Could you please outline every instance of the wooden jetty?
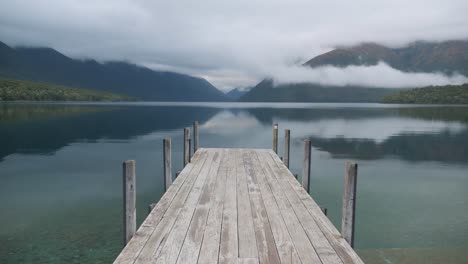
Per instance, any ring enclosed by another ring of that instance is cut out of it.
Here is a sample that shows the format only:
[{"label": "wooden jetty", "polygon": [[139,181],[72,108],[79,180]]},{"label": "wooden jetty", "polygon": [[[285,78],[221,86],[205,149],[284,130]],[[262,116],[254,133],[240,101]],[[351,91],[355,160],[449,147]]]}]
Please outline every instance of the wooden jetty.
[{"label": "wooden jetty", "polygon": [[[239,149],[201,148],[197,146],[197,150],[193,156],[164,194],[157,204],[151,206],[150,213],[130,239],[128,232],[134,228],[125,228],[125,241],[128,242],[114,263],[289,263],[312,263],[335,264],[364,263],[351,247],[354,227],[355,187],[356,166],[351,163],[347,164],[345,181],[351,182],[351,189],[345,187],[343,228],[353,228],[346,231],[346,239],[338,231],[316,203],[289,170],[277,154],[277,150],[259,149]],[[124,165],[124,177],[127,181],[123,190],[129,192],[124,197],[134,204],[134,168],[127,161]],[[127,203],[124,220],[135,226],[134,210],[129,212]],[[310,162],[310,153],[306,154],[306,161]],[[170,150],[165,149],[165,156],[170,155]],[[310,148],[310,140],[305,149]],[[133,184],[129,187],[128,178]],[[310,173],[308,166],[305,173]],[[289,142],[289,130],[287,136]]]}]

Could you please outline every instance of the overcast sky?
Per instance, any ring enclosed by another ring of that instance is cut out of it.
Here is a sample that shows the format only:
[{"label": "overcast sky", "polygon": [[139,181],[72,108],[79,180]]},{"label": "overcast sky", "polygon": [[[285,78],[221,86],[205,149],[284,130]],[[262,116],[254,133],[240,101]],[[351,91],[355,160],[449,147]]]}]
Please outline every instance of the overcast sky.
[{"label": "overcast sky", "polygon": [[[417,76],[417,83],[414,76],[399,72],[384,64],[371,67],[360,67],[348,69],[326,69],[305,71],[295,66],[338,45],[351,45],[363,42],[375,42],[395,47],[404,45],[417,40],[438,41],[457,39],[468,39],[468,0],[393,0],[389,1],[367,0],[340,1],[334,0],[315,1],[311,0],[239,0],[231,1],[209,0],[178,0],[174,1],[148,0],[0,0],[0,40],[10,45],[43,46],[52,47],[69,56],[76,58],[93,58],[101,61],[114,60],[125,60],[153,68],[182,72],[206,78],[220,89],[227,90],[233,87],[253,85],[265,77],[272,76],[283,82],[307,80],[326,84],[330,73],[340,76],[337,84],[348,84],[365,80],[368,85],[376,85],[390,79],[395,82],[394,87],[404,86],[407,82],[421,84],[432,83],[435,79],[439,83],[456,83],[468,81],[464,76],[444,76],[440,74]],[[386,78],[376,74],[394,74]]]}]

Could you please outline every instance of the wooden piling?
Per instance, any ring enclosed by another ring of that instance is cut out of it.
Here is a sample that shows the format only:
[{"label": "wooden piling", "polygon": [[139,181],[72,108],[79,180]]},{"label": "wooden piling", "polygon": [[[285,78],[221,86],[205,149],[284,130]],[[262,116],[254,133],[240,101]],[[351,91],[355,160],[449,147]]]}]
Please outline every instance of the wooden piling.
[{"label": "wooden piling", "polygon": [[184,138],[183,161],[184,161],[183,164],[184,168],[190,161],[190,129],[188,128],[184,128]]},{"label": "wooden piling", "polygon": [[275,153],[278,153],[278,124],[274,123],[276,124],[273,124],[273,144],[272,148]]},{"label": "wooden piling", "polygon": [[135,160],[128,160],[123,163],[123,203],[124,214],[123,218],[124,230],[124,246],[128,243],[135,233],[136,231],[136,201],[135,180],[136,176],[135,171]]},{"label": "wooden piling", "polygon": [[309,189],[310,180],[310,176],[311,150],[311,140],[307,138],[304,142],[304,156],[303,160],[302,179],[302,184],[303,188],[308,192],[306,193],[310,193],[310,187]]},{"label": "wooden piling", "polygon": [[194,153],[198,150],[199,146],[199,135],[198,128],[199,124],[198,121],[194,121],[196,122],[193,122],[193,153]]},{"label": "wooden piling", "polygon": [[289,167],[290,147],[290,131],[289,129],[285,129],[284,143],[283,154],[283,162],[288,169]]},{"label": "wooden piling", "polygon": [[163,141],[164,148],[163,153],[164,176],[164,182],[165,190],[166,190],[171,186],[172,182],[172,174],[171,147],[171,138],[165,138]]},{"label": "wooden piling", "polygon": [[343,196],[342,219],[341,232],[344,239],[348,242],[351,247],[354,247],[354,240],[355,218],[356,197],[357,177],[357,172],[358,166],[355,162],[346,161],[345,166],[345,172],[344,189]]}]

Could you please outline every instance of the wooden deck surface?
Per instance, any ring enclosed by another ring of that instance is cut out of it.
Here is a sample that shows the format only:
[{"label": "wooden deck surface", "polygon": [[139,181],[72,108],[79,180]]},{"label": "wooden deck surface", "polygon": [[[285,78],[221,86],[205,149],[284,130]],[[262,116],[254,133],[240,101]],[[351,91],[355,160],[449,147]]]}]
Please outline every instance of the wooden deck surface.
[{"label": "wooden deck surface", "polygon": [[309,195],[305,191],[275,153],[271,150],[245,149],[202,149],[198,150],[192,159],[157,204],[115,261],[115,263],[325,263],[363,263]]}]

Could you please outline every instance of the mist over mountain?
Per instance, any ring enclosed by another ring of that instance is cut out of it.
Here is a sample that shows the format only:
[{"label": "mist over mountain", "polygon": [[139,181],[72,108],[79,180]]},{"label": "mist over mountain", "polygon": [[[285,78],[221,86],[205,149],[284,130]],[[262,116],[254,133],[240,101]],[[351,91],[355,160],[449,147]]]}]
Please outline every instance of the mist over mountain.
[{"label": "mist over mountain", "polygon": [[39,81],[90,89],[113,92],[130,96],[147,101],[226,101],[227,99],[225,95],[204,79],[177,73],[162,71],[157,71],[125,62],[112,62],[100,63],[94,60],[79,60],[70,58],[51,48],[33,48],[25,47],[11,48],[0,41],[0,77],[35,81]]},{"label": "mist over mountain", "polygon": [[400,48],[390,48],[374,43],[365,43],[358,46],[339,48],[315,57],[303,64],[313,68],[328,65],[340,67],[344,67],[352,65],[361,66],[367,66],[376,65],[381,61],[385,62],[393,68],[406,72],[424,72],[428,73],[435,72],[441,72],[447,74],[460,73],[468,77],[468,41],[456,40],[458,41],[449,41],[438,43],[420,42],[416,42],[408,46]]},{"label": "mist over mountain", "polygon": [[274,79],[262,81],[240,99],[242,101],[273,101],[296,102],[380,102],[383,97],[397,91],[395,88],[410,88],[458,83],[462,84],[468,80],[468,41],[448,41],[439,43],[416,42],[406,47],[398,48],[390,48],[374,43],[366,43],[356,46],[338,48],[315,57],[293,70],[287,71],[277,71]]}]

